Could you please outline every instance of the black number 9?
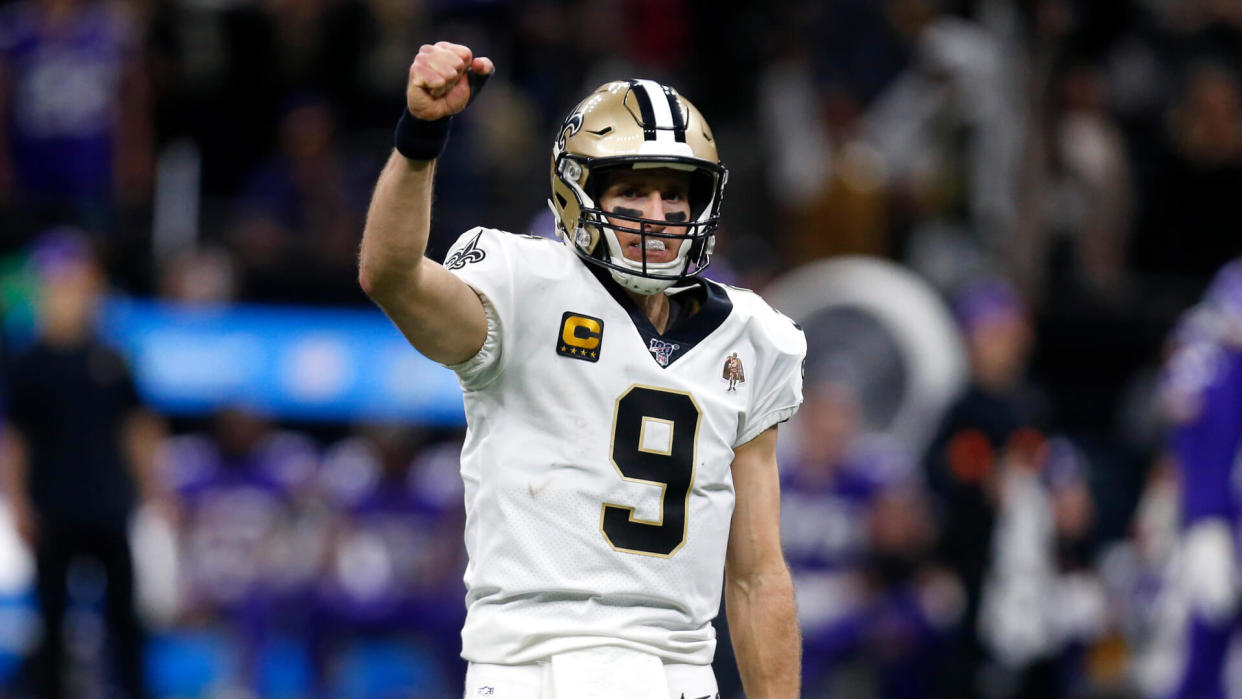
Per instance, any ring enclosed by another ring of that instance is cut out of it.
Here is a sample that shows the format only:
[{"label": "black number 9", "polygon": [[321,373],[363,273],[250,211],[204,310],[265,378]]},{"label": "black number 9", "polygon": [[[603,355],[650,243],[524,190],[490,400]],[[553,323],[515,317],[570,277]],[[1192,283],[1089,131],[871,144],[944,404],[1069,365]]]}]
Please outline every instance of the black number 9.
[{"label": "black number 9", "polygon": [[667,557],[672,555],[685,543],[689,495],[695,475],[697,435],[701,413],[693,398],[687,393],[636,385],[629,389],[617,400],[613,425],[611,461],[624,480],[657,486],[662,489],[660,520],[652,522],[635,518],[635,508],[612,503],[602,504],[601,529],[605,538],[614,549],[631,553]]}]

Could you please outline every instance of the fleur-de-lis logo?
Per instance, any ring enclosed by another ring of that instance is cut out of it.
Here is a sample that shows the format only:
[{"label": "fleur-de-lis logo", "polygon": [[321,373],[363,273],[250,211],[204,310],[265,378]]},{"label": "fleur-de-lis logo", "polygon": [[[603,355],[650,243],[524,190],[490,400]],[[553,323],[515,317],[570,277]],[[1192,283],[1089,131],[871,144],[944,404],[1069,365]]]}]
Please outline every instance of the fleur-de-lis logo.
[{"label": "fleur-de-lis logo", "polygon": [[557,141],[557,145],[558,151],[564,151],[566,147],[566,139],[576,134],[581,129],[583,122],[583,113],[580,111],[576,111],[567,118],[563,123]]},{"label": "fleur-de-lis logo", "polygon": [[453,270],[461,268],[467,264],[481,261],[486,258],[486,253],[481,249],[477,245],[481,235],[482,231],[480,231],[463,247],[455,252],[447,258],[444,264],[446,269]]}]

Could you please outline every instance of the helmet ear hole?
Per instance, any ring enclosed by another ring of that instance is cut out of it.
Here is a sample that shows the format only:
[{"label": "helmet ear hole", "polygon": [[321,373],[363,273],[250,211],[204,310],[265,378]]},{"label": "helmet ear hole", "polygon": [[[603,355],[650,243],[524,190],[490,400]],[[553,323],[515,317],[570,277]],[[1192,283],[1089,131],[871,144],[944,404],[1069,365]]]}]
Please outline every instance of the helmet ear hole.
[{"label": "helmet ear hole", "polygon": [[697,170],[691,173],[688,196],[691,207],[691,220],[699,220],[707,206],[711,204],[716,191],[717,177],[710,173]]}]

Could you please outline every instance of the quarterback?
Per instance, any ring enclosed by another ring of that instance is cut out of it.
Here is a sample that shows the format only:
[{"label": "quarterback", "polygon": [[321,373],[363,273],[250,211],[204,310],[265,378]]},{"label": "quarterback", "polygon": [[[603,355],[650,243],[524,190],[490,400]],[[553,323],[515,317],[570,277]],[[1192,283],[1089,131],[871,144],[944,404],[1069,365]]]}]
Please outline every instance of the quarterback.
[{"label": "quarterback", "polygon": [[551,205],[561,242],[477,227],[462,235],[441,265],[425,257],[435,167],[451,115],[461,112],[494,64],[457,44],[424,45],[409,69],[406,112],[395,132],[396,149],[381,173],[370,207],[361,249],[359,282],[419,352],[455,370],[463,388],[468,428],[461,459],[466,501],[467,593],[462,655],[469,663],[464,696],[527,699],[611,698],[702,699],[719,693],[711,668],[722,585],[735,653],[748,697],[791,699],[799,694],[800,643],[795,620],[792,582],[780,546],[776,427],[801,404],[805,340],[800,328],[749,291],[719,285],[697,275],[710,263],[726,177],[712,133],[698,110],[673,89],[645,79],[605,83],[577,106],[556,132],[551,164]]}]

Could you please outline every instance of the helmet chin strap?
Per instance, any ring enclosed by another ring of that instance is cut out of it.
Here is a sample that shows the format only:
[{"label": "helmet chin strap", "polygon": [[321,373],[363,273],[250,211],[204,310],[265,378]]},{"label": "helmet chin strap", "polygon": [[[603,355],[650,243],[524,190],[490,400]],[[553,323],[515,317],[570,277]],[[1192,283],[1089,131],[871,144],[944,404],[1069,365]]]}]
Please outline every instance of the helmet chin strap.
[{"label": "helmet chin strap", "polygon": [[626,289],[645,296],[649,296],[661,293],[675,284],[677,280],[669,280],[648,278],[626,273],[614,268],[609,268],[610,276],[621,286]]}]

